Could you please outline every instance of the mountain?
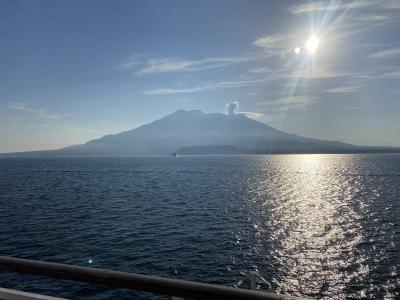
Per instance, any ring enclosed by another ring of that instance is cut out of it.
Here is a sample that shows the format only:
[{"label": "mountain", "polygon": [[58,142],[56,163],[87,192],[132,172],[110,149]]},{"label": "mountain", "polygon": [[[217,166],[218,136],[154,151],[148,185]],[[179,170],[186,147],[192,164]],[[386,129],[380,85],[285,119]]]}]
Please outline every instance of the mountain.
[{"label": "mountain", "polygon": [[384,147],[362,147],[335,141],[327,141],[303,137],[293,134],[283,132],[265,124],[249,118],[242,114],[203,113],[199,110],[186,111],[179,110],[162,118],[134,129],[113,135],[109,135],[90,141],[85,144],[68,147],[56,150],[3,154],[16,156],[102,156],[137,155],[170,154],[182,149],[188,152],[200,150],[204,154],[215,152],[224,153],[224,149],[241,153],[342,153],[365,152],[399,152],[400,148]]},{"label": "mountain", "polygon": [[241,152],[240,150],[233,146],[229,145],[204,145],[200,146],[188,146],[179,148],[176,152],[176,155],[201,155],[220,154],[240,154]]}]

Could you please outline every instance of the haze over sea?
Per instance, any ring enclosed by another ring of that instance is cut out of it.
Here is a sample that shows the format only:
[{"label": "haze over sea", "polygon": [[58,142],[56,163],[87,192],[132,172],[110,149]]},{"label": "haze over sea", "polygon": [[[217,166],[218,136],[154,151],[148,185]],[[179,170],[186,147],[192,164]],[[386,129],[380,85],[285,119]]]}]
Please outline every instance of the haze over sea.
[{"label": "haze over sea", "polygon": [[[249,273],[254,270],[258,275],[258,287],[263,290],[285,294],[325,299],[363,298],[396,299],[400,298],[400,154],[369,154],[365,155],[282,155],[260,156],[186,156],[174,158],[168,156],[109,158],[0,158],[0,254],[10,256],[81,265],[97,267],[249,288]],[[14,288],[74,299],[155,299],[154,295],[12,274],[0,273],[0,277],[3,287]]]}]

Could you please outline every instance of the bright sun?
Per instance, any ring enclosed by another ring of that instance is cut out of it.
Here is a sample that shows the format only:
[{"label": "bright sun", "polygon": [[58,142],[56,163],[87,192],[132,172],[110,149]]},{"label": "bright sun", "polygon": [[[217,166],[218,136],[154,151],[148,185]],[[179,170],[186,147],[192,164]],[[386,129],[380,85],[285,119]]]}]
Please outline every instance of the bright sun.
[{"label": "bright sun", "polygon": [[313,36],[310,37],[306,44],[306,47],[308,51],[312,54],[314,54],[316,51],[319,45],[319,41],[317,37],[313,35]]}]

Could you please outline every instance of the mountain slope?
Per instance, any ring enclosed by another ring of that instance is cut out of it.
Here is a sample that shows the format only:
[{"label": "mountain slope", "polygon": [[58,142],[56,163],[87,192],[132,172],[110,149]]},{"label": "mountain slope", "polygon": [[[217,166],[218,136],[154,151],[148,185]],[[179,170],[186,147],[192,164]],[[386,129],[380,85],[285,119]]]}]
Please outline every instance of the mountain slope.
[{"label": "mountain slope", "polygon": [[132,130],[127,131],[114,135],[109,135],[90,141],[85,144],[65,148],[57,150],[22,153],[20,155],[63,156],[85,156],[118,155],[167,154],[173,153],[182,147],[214,145],[228,145],[236,148],[242,153],[333,153],[368,152],[374,149],[380,152],[389,152],[394,149],[386,147],[381,148],[373,147],[359,147],[335,141],[329,141],[307,138],[283,132],[265,124],[249,118],[242,114],[227,115],[219,113],[212,113],[206,114],[199,110],[186,111],[179,110],[160,119]]}]

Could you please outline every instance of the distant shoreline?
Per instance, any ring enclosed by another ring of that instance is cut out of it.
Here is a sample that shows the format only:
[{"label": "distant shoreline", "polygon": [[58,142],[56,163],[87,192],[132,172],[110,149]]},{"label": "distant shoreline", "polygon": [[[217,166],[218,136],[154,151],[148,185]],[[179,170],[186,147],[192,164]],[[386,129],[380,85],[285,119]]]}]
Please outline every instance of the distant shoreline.
[{"label": "distant shoreline", "polygon": [[9,158],[46,158],[50,159],[61,158],[118,158],[143,157],[164,157],[168,158],[191,157],[214,156],[278,156],[283,155],[287,156],[292,155],[349,155],[372,154],[376,155],[383,154],[400,154],[400,149],[394,151],[371,151],[349,152],[314,152],[292,153],[248,153],[226,154],[212,154],[214,153],[206,154],[180,154],[176,157],[173,157],[172,154],[140,154],[118,155],[83,155],[79,156],[57,155],[34,155],[12,154],[0,154],[0,159]]}]

